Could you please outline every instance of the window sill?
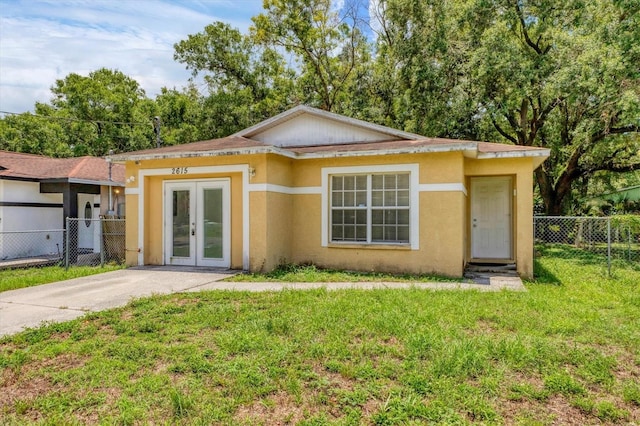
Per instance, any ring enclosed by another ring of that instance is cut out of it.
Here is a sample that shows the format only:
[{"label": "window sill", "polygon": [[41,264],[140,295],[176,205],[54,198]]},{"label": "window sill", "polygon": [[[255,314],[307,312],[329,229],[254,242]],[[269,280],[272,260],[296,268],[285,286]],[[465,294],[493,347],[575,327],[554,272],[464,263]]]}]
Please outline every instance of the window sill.
[{"label": "window sill", "polygon": [[368,249],[391,250],[412,250],[411,244],[407,243],[396,244],[374,243],[344,243],[332,242],[327,245],[328,248],[362,249]]}]

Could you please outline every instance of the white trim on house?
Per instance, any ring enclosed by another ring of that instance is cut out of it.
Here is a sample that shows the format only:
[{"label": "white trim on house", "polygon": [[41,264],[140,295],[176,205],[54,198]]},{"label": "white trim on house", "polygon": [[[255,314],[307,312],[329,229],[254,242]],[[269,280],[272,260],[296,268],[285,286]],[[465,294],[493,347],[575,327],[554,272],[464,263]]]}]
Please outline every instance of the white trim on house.
[{"label": "white trim on house", "polygon": [[323,191],[321,187],[291,187],[273,184],[263,183],[259,184],[249,184],[249,192],[273,192],[292,195],[319,194]]},{"label": "white trim on house", "polygon": [[404,147],[375,150],[349,151],[334,151],[303,153],[299,153],[275,146],[267,146],[251,148],[233,148],[221,150],[199,151],[187,151],[181,152],[132,155],[123,154],[114,159],[114,161],[138,161],[164,159],[177,159],[184,158],[263,154],[274,154],[293,159],[318,159],[371,156],[406,154],[419,154],[449,152],[462,152],[465,157],[481,160],[490,159],[517,158],[532,158],[536,167],[540,164],[549,156],[550,150],[541,150],[513,151],[482,153],[478,152],[478,142],[463,142],[457,143],[421,146],[417,147]]},{"label": "white trim on house", "polygon": [[[143,169],[139,170],[137,179],[138,185],[138,247],[140,251],[138,255],[138,265],[144,265],[144,221],[145,177],[166,175],[175,177],[180,176],[186,176],[189,174],[208,174],[241,173],[242,177],[242,185],[243,209],[242,213],[243,229],[243,269],[249,269],[249,245],[250,241],[249,234],[249,164],[241,164],[239,165],[211,166],[204,166],[188,167],[187,174],[172,174],[173,168]],[[132,190],[137,188],[127,188],[127,190]]]},{"label": "white trim on house", "polygon": [[[84,184],[99,185],[104,186],[123,187],[125,186],[124,182],[118,182],[106,180],[104,181],[98,181],[86,179],[69,178],[65,180],[69,182],[69,183]],[[43,179],[42,182],[47,182],[47,179]]]},{"label": "white trim on house", "polygon": [[126,187],[125,190],[125,195],[139,195],[139,188],[137,187]]},{"label": "white trim on house", "polygon": [[481,152],[477,152],[476,158],[480,160],[491,159],[516,158],[532,158],[534,165],[534,170],[542,164],[550,154],[550,149],[540,149],[536,150],[521,151]]},{"label": "white trim on house", "polygon": [[466,197],[468,194],[467,189],[463,183],[439,183],[437,184],[420,184],[418,190],[420,192],[463,192]]},{"label": "white trim on house", "polygon": [[[293,195],[318,195],[322,194],[322,186],[298,187],[292,187],[273,184],[261,183],[259,184],[249,184],[249,192],[272,192]],[[463,192],[466,197],[468,195],[466,187],[463,183],[440,183],[436,184],[418,184],[418,192]]]},{"label": "white trim on house", "polygon": [[[419,250],[419,231],[419,211],[419,164],[413,163],[411,164],[381,165],[336,167],[327,167],[321,169],[321,206],[322,210],[321,217],[321,247],[329,247],[329,224],[330,204],[329,199],[330,193],[329,176],[336,174],[344,175],[349,174],[401,173],[409,171],[410,177],[409,202],[410,214],[410,246],[412,250]],[[377,244],[369,244],[368,245],[374,246]]]}]

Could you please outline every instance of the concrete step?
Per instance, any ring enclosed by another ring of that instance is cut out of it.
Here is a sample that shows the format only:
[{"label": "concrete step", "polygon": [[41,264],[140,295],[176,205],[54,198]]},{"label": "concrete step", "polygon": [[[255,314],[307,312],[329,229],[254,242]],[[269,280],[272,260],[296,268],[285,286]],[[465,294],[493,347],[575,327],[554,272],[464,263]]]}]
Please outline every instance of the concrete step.
[{"label": "concrete step", "polygon": [[509,274],[513,274],[517,277],[516,264],[480,264],[470,263],[466,265],[465,272],[491,273]]}]

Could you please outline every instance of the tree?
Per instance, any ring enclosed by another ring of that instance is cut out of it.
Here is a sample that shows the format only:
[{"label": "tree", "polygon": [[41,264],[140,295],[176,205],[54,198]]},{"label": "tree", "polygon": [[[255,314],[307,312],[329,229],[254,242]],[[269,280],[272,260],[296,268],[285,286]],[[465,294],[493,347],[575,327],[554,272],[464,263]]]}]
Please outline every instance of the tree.
[{"label": "tree", "polygon": [[209,89],[208,98],[203,100],[201,106],[205,115],[200,123],[205,127],[200,129],[210,137],[222,137],[246,127],[280,112],[291,102],[293,71],[287,68],[282,57],[276,50],[257,44],[248,36],[222,22],[216,22],[205,27],[204,31],[193,35],[174,45],[175,51],[174,58],[192,71],[193,77],[203,74]]},{"label": "tree", "polygon": [[424,135],[457,138],[476,138],[478,133],[477,125],[477,106],[473,98],[473,86],[470,76],[468,54],[473,45],[467,38],[465,30],[459,26],[464,10],[459,3],[443,0],[379,0],[371,3],[370,10],[372,25],[376,40],[376,56],[374,68],[373,104],[378,106],[378,112],[385,124]]},{"label": "tree", "polygon": [[[265,0],[263,13],[253,18],[254,26],[247,36],[219,22],[176,46],[176,57],[195,73],[206,72],[211,94],[202,105],[214,112],[206,125],[222,136],[266,117],[297,101],[429,136],[489,140],[550,149],[551,157],[536,171],[535,180],[547,214],[559,214],[568,210],[577,190],[584,193],[594,175],[634,171],[640,164],[640,3],[629,0],[568,0],[559,4],[556,0],[379,0],[369,2],[375,46],[366,40],[358,0],[350,0],[339,11],[330,0]],[[283,63],[282,50],[297,62],[293,70],[277,64]]]},{"label": "tree", "polygon": [[161,119],[161,136],[162,144],[171,145],[186,143],[204,139],[209,137],[204,130],[202,122],[203,118],[202,97],[194,86],[191,85],[181,91],[174,89],[162,88],[160,94],[156,96],[155,103],[156,108],[154,117],[158,115]]},{"label": "tree", "polygon": [[54,157],[64,157],[71,156],[72,153],[66,141],[66,135],[62,123],[59,121],[48,120],[29,113],[25,113],[17,115],[9,115],[0,120],[0,149],[10,151],[44,155]]},{"label": "tree", "polygon": [[327,110],[338,112],[348,104],[353,93],[350,89],[356,84],[366,69],[370,59],[370,48],[367,41],[359,27],[358,5],[346,3],[342,10],[334,10],[332,0],[264,0],[265,12],[253,18],[252,39],[270,48],[283,49],[295,58],[299,71],[296,82],[302,102]]},{"label": "tree", "polygon": [[513,144],[550,148],[551,156],[536,172],[535,179],[548,214],[561,214],[569,207],[572,193],[578,182],[585,183],[598,172],[624,172],[637,169],[640,164],[640,141],[638,134],[640,123],[640,3],[622,0],[567,1],[543,0],[425,0],[380,0],[379,14],[383,21],[378,39],[378,64],[398,81],[389,95],[397,99],[387,110],[393,114],[392,120],[422,134],[506,141]]},{"label": "tree", "polygon": [[50,105],[40,105],[41,114],[69,119],[66,129],[68,133],[68,142],[75,155],[91,155],[102,156],[108,154],[110,150],[122,152],[151,147],[153,137],[150,117],[138,113],[139,108],[149,107],[144,91],[135,80],[116,70],[103,68],[92,72],[86,77],[73,73],[57,81],[51,89],[54,96]]},{"label": "tree", "polygon": [[[508,141],[518,145],[547,147],[551,149],[551,156],[536,172],[536,180],[547,214],[561,214],[568,205],[574,183],[581,178],[587,180],[599,171],[624,172],[640,167],[640,137],[640,78],[637,48],[631,47],[627,27],[639,25],[640,6],[622,2],[598,1],[584,2],[577,0],[560,3],[550,0],[539,1],[493,0],[494,18],[484,24],[479,48],[470,56],[474,78],[479,84],[478,99],[497,132]],[[635,30],[635,44],[640,41]],[[634,24],[621,24],[633,19]]]}]

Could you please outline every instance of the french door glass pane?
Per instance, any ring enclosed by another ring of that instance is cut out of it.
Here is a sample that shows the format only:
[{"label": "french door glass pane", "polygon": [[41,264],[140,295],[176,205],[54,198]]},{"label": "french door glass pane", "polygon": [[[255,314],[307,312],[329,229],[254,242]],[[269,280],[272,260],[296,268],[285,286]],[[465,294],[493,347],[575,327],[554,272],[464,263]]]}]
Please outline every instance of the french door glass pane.
[{"label": "french door glass pane", "polygon": [[203,189],[203,221],[202,225],[204,230],[203,250],[204,258],[216,258],[218,259],[223,257],[223,218],[222,189],[220,188]]},{"label": "french door glass pane", "polygon": [[172,255],[175,257],[189,257],[191,252],[190,247],[190,226],[189,222],[190,218],[190,190],[174,190],[172,195],[173,199],[173,216],[173,251]]}]

